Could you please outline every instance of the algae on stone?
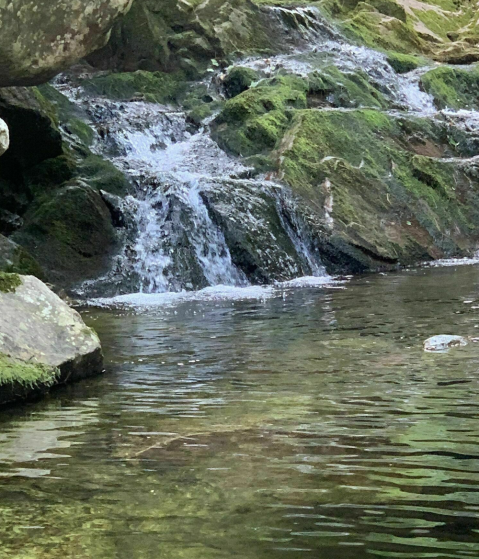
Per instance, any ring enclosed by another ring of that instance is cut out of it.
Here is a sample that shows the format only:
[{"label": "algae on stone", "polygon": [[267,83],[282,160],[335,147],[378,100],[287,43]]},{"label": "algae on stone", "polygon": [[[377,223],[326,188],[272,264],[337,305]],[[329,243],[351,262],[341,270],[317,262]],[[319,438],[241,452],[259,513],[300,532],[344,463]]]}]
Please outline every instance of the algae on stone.
[{"label": "algae on stone", "polygon": [[423,88],[434,97],[434,101],[438,108],[463,109],[470,109],[479,110],[479,66],[467,69],[455,68],[447,66],[442,66],[431,70],[422,76],[421,81]]},{"label": "algae on stone", "polygon": [[0,353],[0,391],[10,385],[16,385],[25,388],[33,389],[40,386],[45,387],[52,387],[59,378],[60,373],[57,368],[38,363],[25,362],[17,359],[13,359],[4,354]]}]

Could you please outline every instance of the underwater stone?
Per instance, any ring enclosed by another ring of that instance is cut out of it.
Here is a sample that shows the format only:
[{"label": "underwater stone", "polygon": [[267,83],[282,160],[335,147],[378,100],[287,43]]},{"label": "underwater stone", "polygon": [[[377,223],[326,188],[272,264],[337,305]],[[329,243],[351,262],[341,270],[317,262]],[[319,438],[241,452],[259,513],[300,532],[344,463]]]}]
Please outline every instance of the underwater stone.
[{"label": "underwater stone", "polygon": [[32,276],[21,276],[14,274],[0,274],[0,404],[24,399],[47,390],[54,385],[70,382],[101,373],[103,369],[103,358],[99,340],[95,332],[86,326],[78,313],[72,309],[39,280]]}]

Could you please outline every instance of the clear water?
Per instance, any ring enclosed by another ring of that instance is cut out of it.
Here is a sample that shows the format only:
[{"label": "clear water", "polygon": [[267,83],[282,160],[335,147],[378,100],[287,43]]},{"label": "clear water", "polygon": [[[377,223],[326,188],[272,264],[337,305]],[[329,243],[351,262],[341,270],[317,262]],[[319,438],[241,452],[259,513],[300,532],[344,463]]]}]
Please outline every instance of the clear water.
[{"label": "clear water", "polygon": [[472,344],[445,354],[423,353],[422,341],[435,334],[474,336],[479,332],[479,267],[473,265],[413,270],[394,275],[361,277],[329,288],[278,289],[272,297],[224,298],[179,301],[175,304],[84,310],[85,319],[97,328],[105,348],[109,374],[55,392],[47,401],[1,412],[0,447],[0,557],[11,559],[179,559],[261,559],[458,558],[479,557],[479,344]]}]

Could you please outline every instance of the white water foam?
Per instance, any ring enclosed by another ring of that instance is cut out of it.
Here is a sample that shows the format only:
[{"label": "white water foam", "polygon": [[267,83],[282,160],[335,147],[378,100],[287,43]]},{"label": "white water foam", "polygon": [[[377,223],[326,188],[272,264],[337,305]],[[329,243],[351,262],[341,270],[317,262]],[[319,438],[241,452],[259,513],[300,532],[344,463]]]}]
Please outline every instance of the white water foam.
[{"label": "white water foam", "polygon": [[232,301],[255,300],[262,301],[276,297],[283,297],[288,290],[296,288],[344,288],[344,281],[330,276],[321,277],[313,276],[308,276],[284,282],[278,282],[273,285],[263,286],[252,286],[238,287],[223,285],[212,286],[196,291],[190,291],[155,293],[138,293],[122,295],[116,297],[91,299],[86,303],[92,307],[123,308],[171,307],[185,302]]},{"label": "white water foam", "polygon": [[441,259],[429,262],[425,262],[420,265],[423,267],[443,267],[464,266],[479,265],[479,253],[476,253],[473,257],[457,258],[451,258]]}]

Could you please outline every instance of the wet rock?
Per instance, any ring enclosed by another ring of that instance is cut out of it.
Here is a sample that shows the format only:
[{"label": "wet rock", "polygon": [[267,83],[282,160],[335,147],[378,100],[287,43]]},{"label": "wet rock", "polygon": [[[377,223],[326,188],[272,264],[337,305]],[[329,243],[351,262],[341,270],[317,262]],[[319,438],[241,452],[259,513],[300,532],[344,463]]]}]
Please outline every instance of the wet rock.
[{"label": "wet rock", "polygon": [[421,79],[422,87],[433,96],[437,107],[443,109],[479,109],[479,70],[476,68],[463,69],[446,66],[441,66],[426,73]]},{"label": "wet rock", "polygon": [[2,235],[0,235],[0,272],[12,272],[20,274],[33,275],[41,279],[44,277],[44,273],[37,261],[31,256],[20,246]]},{"label": "wet rock", "polygon": [[252,284],[267,284],[276,281],[284,281],[306,275],[312,275],[311,266],[302,257],[302,251],[293,246],[294,233],[291,229],[289,236],[285,220],[289,217],[280,207],[272,192],[268,193],[266,187],[259,188],[257,184],[246,181],[223,181],[210,185],[202,194],[212,219],[222,230],[234,264],[243,272]]},{"label": "wet rock", "polygon": [[9,135],[9,130],[7,125],[5,121],[1,119],[0,120],[0,156],[4,154],[7,150],[9,146],[10,142]]},{"label": "wet rock", "polygon": [[21,400],[46,391],[52,386],[85,378],[103,372],[103,358],[99,340],[94,331],[86,326],[78,313],[72,309],[39,280],[31,276],[19,276],[15,274],[0,274],[0,404]]},{"label": "wet rock", "polygon": [[99,193],[82,181],[76,180],[65,185],[61,188],[42,198],[33,206],[26,216],[25,225],[13,235],[13,240],[34,255],[47,272],[47,280],[61,287],[67,287],[99,275],[107,269],[110,257],[114,251],[118,240],[112,221],[110,211]]},{"label": "wet rock", "polygon": [[450,349],[454,347],[459,347],[466,346],[468,343],[467,339],[463,337],[454,335],[438,335],[430,338],[425,341],[423,345],[425,352],[446,352]]},{"label": "wet rock", "polygon": [[0,27],[2,31],[0,38],[0,87],[15,85],[35,85],[46,81],[81,58],[104,45],[108,40],[110,30],[116,18],[127,11],[131,5],[132,0],[78,0],[74,2],[66,0],[53,0],[41,3],[30,0],[12,0],[0,3]]},{"label": "wet rock", "polygon": [[[100,190],[122,197],[130,191],[131,183],[112,163],[91,152],[89,148],[96,133],[85,121],[86,115],[65,97],[49,85],[38,87],[22,87],[0,88],[0,117],[8,123],[10,130],[10,148],[2,157],[0,168],[0,234],[14,237],[13,241],[22,247],[22,263],[26,263],[28,254],[34,255],[44,270],[44,278],[60,287],[68,289],[73,285],[102,272],[116,245],[115,219],[100,195]],[[12,271],[39,275],[38,271],[29,268],[25,270],[15,260]]]}]

